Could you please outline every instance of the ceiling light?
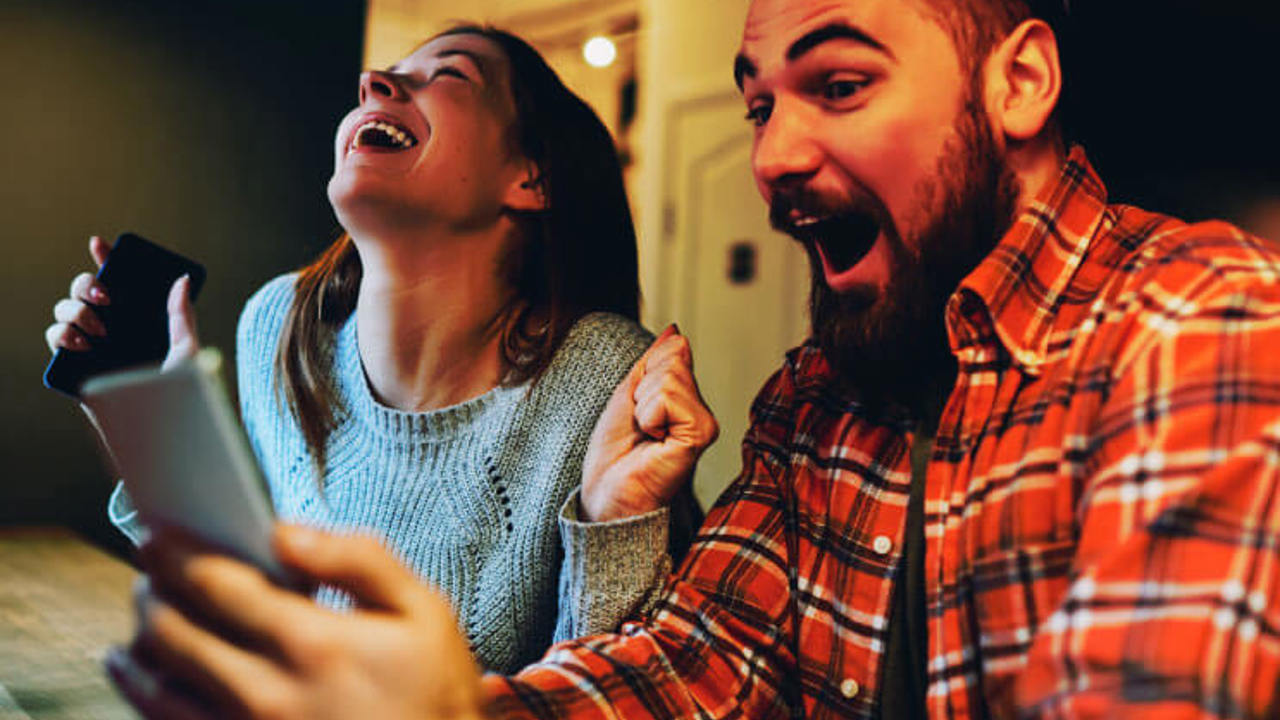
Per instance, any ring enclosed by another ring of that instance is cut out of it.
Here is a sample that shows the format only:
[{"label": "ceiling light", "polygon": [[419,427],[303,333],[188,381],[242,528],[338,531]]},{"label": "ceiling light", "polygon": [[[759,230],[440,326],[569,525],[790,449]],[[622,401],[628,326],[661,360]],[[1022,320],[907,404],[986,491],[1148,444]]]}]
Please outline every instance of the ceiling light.
[{"label": "ceiling light", "polygon": [[586,62],[594,67],[606,67],[613,63],[617,56],[617,50],[615,44],[608,38],[601,36],[594,36],[586,41],[583,46],[583,55]]}]

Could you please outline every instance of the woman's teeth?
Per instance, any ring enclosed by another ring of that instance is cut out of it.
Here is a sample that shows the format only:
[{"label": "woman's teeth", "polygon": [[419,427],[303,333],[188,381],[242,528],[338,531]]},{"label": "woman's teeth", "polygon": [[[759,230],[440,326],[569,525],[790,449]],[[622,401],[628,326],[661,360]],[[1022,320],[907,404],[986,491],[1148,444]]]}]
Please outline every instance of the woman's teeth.
[{"label": "woman's teeth", "polygon": [[416,144],[415,138],[407,132],[388,123],[376,120],[367,122],[358,127],[353,135],[352,149],[368,146],[395,149],[407,149]]}]

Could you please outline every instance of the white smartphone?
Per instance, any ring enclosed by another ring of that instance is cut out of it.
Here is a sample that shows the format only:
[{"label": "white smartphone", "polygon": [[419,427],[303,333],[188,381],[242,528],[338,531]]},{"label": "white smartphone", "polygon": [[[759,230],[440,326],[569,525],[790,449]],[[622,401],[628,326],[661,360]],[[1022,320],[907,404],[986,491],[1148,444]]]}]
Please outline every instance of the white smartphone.
[{"label": "white smartphone", "polygon": [[110,456],[144,524],[176,526],[224,552],[257,566],[276,582],[287,587],[296,586],[272,553],[270,540],[274,515],[263,476],[233,409],[221,376],[222,358],[216,349],[204,349],[191,359],[162,372],[158,367],[122,371],[91,378],[81,388],[81,399],[91,413]]}]

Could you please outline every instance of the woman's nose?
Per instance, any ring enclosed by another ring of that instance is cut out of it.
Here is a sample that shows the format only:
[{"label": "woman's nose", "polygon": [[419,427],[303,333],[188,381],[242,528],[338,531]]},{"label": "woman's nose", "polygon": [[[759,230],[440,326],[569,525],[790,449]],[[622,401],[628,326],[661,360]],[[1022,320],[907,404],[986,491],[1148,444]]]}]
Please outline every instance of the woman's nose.
[{"label": "woman's nose", "polygon": [[382,71],[373,70],[362,73],[359,88],[359,101],[363,104],[370,95],[380,96],[388,99],[395,100],[403,99],[406,95],[393,75]]}]

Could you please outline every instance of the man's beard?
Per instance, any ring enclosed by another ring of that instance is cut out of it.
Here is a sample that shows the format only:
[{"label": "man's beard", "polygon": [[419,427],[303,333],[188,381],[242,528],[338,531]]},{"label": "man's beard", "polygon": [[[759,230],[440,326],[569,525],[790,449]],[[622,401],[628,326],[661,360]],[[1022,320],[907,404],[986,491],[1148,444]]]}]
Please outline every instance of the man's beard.
[{"label": "man's beard", "polygon": [[935,425],[955,377],[956,365],[948,343],[945,321],[946,303],[961,281],[987,256],[1012,223],[1017,195],[1017,180],[997,150],[976,92],[971,92],[955,123],[957,138],[944,149],[935,177],[918,190],[924,207],[935,207],[927,224],[914,238],[918,253],[911,253],[884,206],[873,198],[856,204],[872,206],[890,251],[890,277],[884,292],[868,289],[839,294],[828,287],[814,243],[806,243],[812,271],[810,310],[813,339],[834,370],[839,383],[875,414],[895,406],[908,411],[914,420]]}]

